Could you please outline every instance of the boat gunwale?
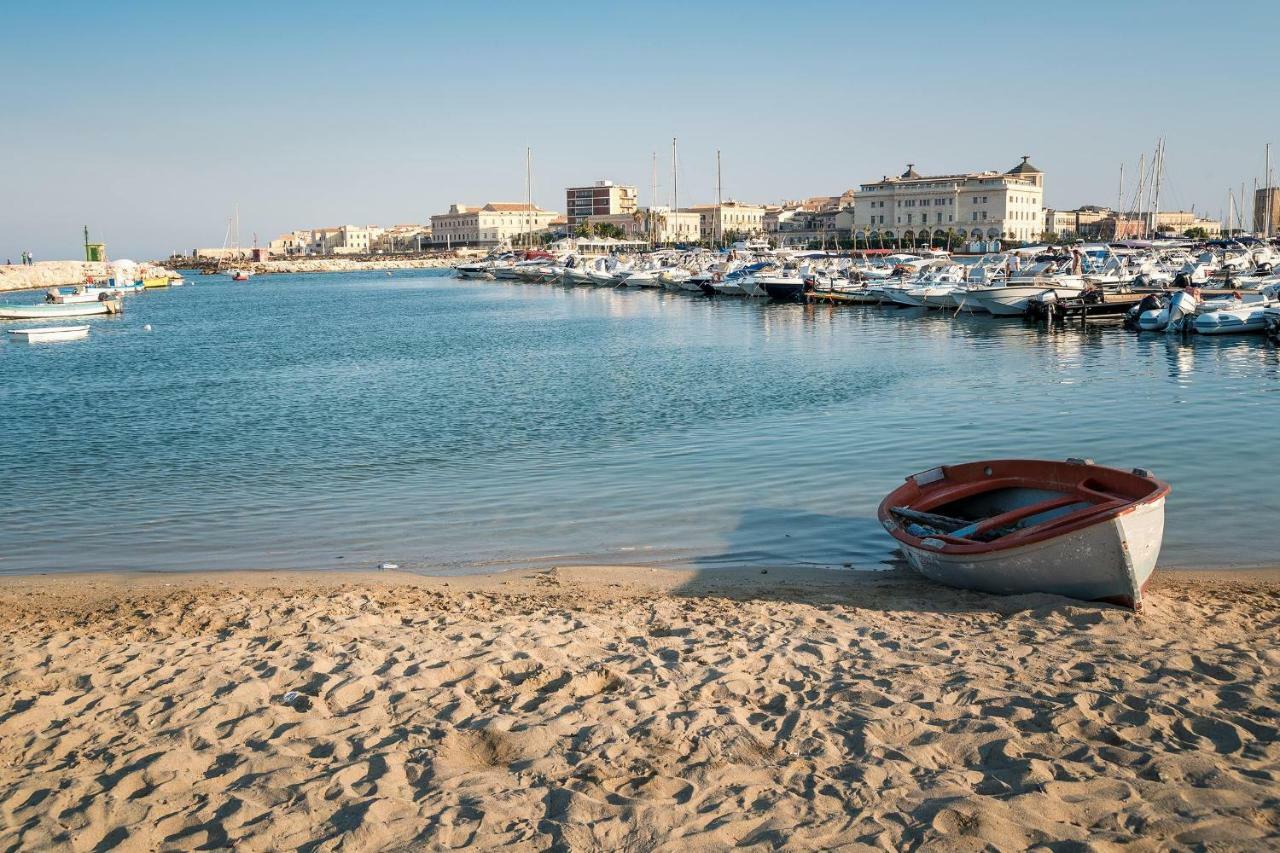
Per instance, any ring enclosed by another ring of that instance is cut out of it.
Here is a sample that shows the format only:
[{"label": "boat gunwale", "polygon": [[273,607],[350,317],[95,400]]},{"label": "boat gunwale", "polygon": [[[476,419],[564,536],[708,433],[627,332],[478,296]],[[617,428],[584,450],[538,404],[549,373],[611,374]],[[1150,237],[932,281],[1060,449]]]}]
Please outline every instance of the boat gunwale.
[{"label": "boat gunwale", "polygon": [[[1084,509],[1063,518],[1063,523],[1055,524],[1056,519],[1050,519],[1021,532],[989,541],[966,543],[949,539],[945,535],[918,537],[906,531],[905,526],[893,516],[891,511],[894,506],[912,506],[907,495],[922,496],[933,482],[922,486],[914,479],[920,474],[913,474],[884,498],[878,507],[877,517],[887,532],[902,544],[928,553],[952,556],[965,556],[1006,551],[1053,540],[1115,520],[1145,506],[1163,502],[1171,490],[1170,485],[1154,477],[1090,463],[1079,463],[1029,459],[994,459],[944,466],[929,470],[943,470],[944,478],[936,483],[946,483],[945,475],[954,471],[979,471],[994,466],[1072,466],[1082,471],[1102,471],[1128,478],[1138,478],[1154,486],[1149,493],[1103,511]],[[967,479],[959,483],[951,482],[957,498],[980,493],[959,487],[983,481]],[[1088,477],[1081,476],[1068,488],[1075,489]],[[926,539],[940,542],[939,546],[925,544]],[[1028,482],[1045,482],[1028,478]]]}]

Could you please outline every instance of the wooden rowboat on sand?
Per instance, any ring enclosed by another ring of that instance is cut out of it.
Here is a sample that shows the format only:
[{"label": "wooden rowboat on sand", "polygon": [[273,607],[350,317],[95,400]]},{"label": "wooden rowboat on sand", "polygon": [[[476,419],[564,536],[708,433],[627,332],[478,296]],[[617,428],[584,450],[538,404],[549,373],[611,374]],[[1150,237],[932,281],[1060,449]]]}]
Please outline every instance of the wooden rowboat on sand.
[{"label": "wooden rowboat on sand", "polygon": [[1126,471],[1096,465],[1090,460],[1071,459],[1064,462],[1037,460],[991,460],[934,468],[910,477],[882,501],[877,515],[883,526],[898,541],[909,563],[926,577],[946,585],[1000,594],[1040,592],[1114,603],[1134,609],[1140,608],[1143,590],[1155,567],[1163,536],[1165,499],[1171,488],[1142,469]]}]

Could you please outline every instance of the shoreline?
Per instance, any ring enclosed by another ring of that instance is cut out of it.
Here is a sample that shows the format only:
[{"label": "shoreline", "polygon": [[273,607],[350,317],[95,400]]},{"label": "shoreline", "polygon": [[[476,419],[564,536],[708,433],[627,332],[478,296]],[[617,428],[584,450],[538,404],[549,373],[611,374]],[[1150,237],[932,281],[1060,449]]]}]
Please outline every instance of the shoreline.
[{"label": "shoreline", "polygon": [[[0,293],[38,291],[53,287],[67,287],[83,284],[88,276],[105,280],[110,274],[108,262],[54,261],[38,261],[33,265],[0,265]],[[451,268],[460,260],[460,256],[447,258],[437,257],[403,259],[353,260],[338,258],[319,258],[292,260],[277,260],[254,263],[246,261],[234,266],[250,270],[259,275],[362,271],[367,270],[438,269]],[[148,261],[145,265],[172,273],[178,270],[198,270],[208,264],[189,266],[174,263],[175,259],[171,258],[163,261]]]},{"label": "shoreline", "polygon": [[1280,685],[1280,571],[1160,571],[1142,614],[1045,595],[998,597],[937,587],[909,570],[840,574],[818,570],[673,570],[615,565],[434,578],[391,571],[300,572],[108,573],[0,577],[0,725],[0,846],[37,849],[345,846],[618,849],[763,847],[1022,848],[1045,844],[1268,847],[1280,840],[1280,720],[1271,702]]}]

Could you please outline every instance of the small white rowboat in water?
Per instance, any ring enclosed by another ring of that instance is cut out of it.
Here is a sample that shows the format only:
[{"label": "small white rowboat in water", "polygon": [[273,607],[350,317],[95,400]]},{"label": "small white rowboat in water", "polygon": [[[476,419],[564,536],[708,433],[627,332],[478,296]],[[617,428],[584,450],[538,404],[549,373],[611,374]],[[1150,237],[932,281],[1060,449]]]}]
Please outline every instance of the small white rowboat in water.
[{"label": "small white rowboat in water", "polygon": [[17,329],[8,330],[9,336],[18,341],[33,343],[42,342],[68,341],[87,337],[90,327],[86,325],[80,326],[52,327]]},{"label": "small white rowboat in water", "polygon": [[1138,610],[1144,587],[1154,570],[1163,537],[1165,499],[1171,488],[1141,468],[1126,472],[1075,459],[1064,462],[1037,460],[994,460],[939,467],[910,477],[882,501],[877,514],[883,526],[898,541],[910,564],[926,577],[951,586],[1001,594],[1051,593],[1087,600],[1101,600]]}]

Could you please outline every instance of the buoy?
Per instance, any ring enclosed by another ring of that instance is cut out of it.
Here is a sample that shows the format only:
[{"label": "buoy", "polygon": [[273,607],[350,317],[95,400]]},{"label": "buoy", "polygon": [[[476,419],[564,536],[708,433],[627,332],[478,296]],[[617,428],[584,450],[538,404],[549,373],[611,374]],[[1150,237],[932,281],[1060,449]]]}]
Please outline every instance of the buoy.
[{"label": "buoy", "polygon": [[148,332],[152,330],[152,326],[150,324],[146,324],[143,328],[144,331],[148,331]]}]

